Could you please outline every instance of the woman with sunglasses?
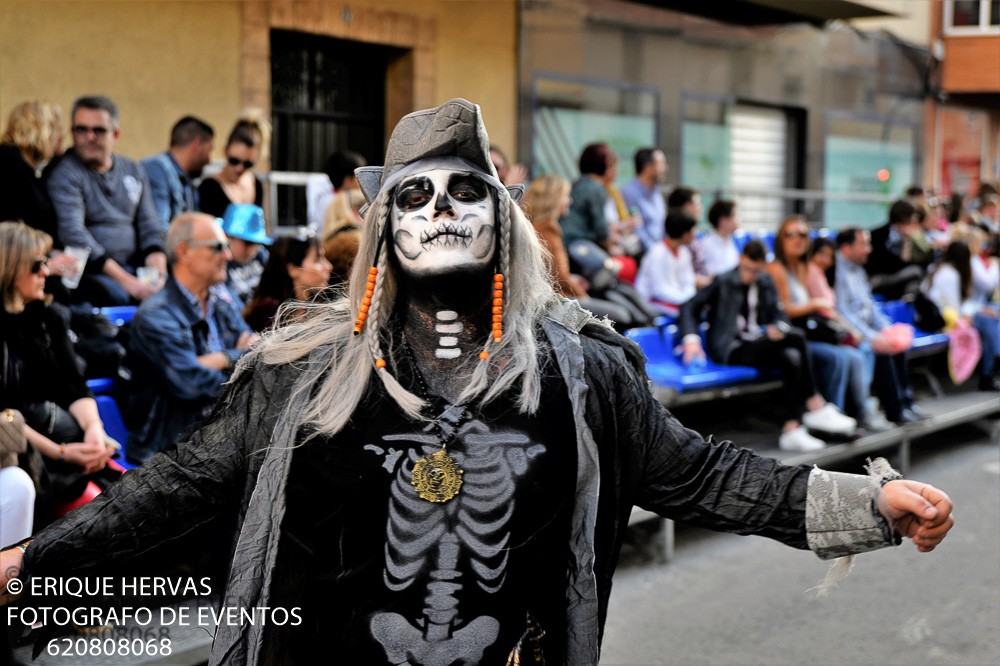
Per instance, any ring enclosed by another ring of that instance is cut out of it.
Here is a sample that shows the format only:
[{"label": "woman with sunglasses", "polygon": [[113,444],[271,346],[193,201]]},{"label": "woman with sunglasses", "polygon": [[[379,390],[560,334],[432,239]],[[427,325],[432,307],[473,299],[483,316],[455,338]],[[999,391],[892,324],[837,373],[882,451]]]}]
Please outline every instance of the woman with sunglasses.
[{"label": "woman with sunglasses", "polygon": [[44,291],[45,279],[49,274],[47,255],[52,243],[51,237],[20,222],[1,222],[0,227],[0,291],[4,305],[0,311],[0,409],[15,409],[25,417],[25,436],[34,450],[21,458],[26,461],[38,452],[45,464],[33,470],[39,492],[35,510],[35,530],[54,520],[57,504],[79,498],[91,480],[103,487],[121,475],[121,468],[106,469],[115,450],[108,441],[92,395],[79,369],[65,322],[48,305],[50,298]]},{"label": "woman with sunglasses", "polygon": [[287,301],[292,300],[303,302],[316,298],[329,284],[332,265],[326,258],[320,240],[307,228],[300,228],[297,235],[277,238],[271,248],[269,259],[251,302],[244,311],[244,320],[258,333],[273,325],[280,306]]},{"label": "woman with sunglasses", "polygon": [[264,187],[261,179],[251,171],[255,165],[266,159],[270,139],[271,127],[259,110],[252,109],[244,112],[230,132],[225,149],[225,162],[220,172],[204,179],[199,187],[200,211],[222,218],[226,209],[231,203],[262,205]]},{"label": "woman with sunglasses", "polygon": [[767,266],[789,319],[806,333],[808,352],[820,393],[844,413],[855,418],[862,428],[875,432],[888,430],[893,426],[877,412],[869,408],[868,399],[874,360],[869,360],[863,350],[840,343],[840,332],[847,333],[840,324],[829,316],[833,309],[833,302],[827,299],[809,296],[809,272],[810,230],[804,218],[797,215],[784,220],[778,230],[774,248],[774,260]]}]

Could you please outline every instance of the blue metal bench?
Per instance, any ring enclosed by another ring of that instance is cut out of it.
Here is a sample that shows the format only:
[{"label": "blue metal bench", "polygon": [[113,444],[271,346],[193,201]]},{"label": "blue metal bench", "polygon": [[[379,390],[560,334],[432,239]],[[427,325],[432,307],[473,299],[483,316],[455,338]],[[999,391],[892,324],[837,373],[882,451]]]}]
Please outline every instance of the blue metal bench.
[{"label": "blue metal bench", "polygon": [[[112,306],[100,308],[94,308],[94,313],[104,315],[115,327],[122,327],[130,323],[133,319],[139,306]],[[116,378],[106,377],[101,378],[96,378],[87,380],[87,384],[91,391],[96,395],[108,395],[114,392],[117,387]]]},{"label": "blue metal bench", "polygon": [[87,380],[86,383],[88,387],[95,395],[106,395],[112,393],[116,386],[114,378],[105,377],[103,378],[96,378]]},{"label": "blue metal bench", "polygon": [[[895,323],[904,323],[914,327],[914,338],[912,347],[907,353],[907,358],[914,358],[932,355],[948,350],[949,345],[949,336],[944,333],[933,333],[921,330],[914,325],[915,309],[913,303],[901,301],[884,301],[879,304],[886,316]],[[925,377],[932,392],[938,397],[942,397],[944,392],[939,379],[926,366],[917,366],[912,369]]]},{"label": "blue metal bench", "polygon": [[914,325],[915,313],[914,305],[910,302],[898,301],[886,301],[879,304],[888,318],[894,323],[901,323],[910,325],[914,327],[914,338],[913,345],[909,353],[910,356],[920,356],[946,350],[949,344],[949,336],[944,333],[933,333],[921,330]]},{"label": "blue metal bench", "polygon": [[[703,365],[685,365],[676,352],[678,331],[675,324],[661,327],[647,327],[627,330],[624,334],[639,345],[647,359],[646,369],[654,388],[654,393],[659,401],[667,406],[699,401],[721,396],[725,397],[740,392],[745,392],[749,385],[763,377],[757,369],[741,366],[719,365],[707,359]],[[772,382],[753,387],[756,390],[768,390],[774,387]]]},{"label": "blue metal bench", "polygon": [[103,315],[116,326],[120,327],[131,322],[137,310],[137,306],[111,306],[97,309],[99,313]]}]

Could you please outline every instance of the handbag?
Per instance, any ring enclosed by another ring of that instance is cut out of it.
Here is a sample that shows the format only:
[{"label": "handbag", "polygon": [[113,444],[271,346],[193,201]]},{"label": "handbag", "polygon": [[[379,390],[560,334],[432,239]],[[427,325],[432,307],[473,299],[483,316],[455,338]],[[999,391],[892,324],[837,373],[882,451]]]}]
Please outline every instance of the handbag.
[{"label": "handbag", "polygon": [[803,330],[808,341],[825,343],[833,345],[850,344],[851,332],[838,322],[818,314],[811,314],[802,317],[798,317],[792,320],[793,325]]},{"label": "handbag", "polygon": [[945,328],[946,323],[941,311],[935,303],[922,292],[918,292],[915,296],[913,301],[914,309],[914,325],[919,329],[926,332],[939,332]]},{"label": "handbag", "polygon": [[18,465],[18,454],[26,452],[27,442],[24,431],[25,422],[23,416],[19,411],[7,408],[0,412],[0,469]]}]

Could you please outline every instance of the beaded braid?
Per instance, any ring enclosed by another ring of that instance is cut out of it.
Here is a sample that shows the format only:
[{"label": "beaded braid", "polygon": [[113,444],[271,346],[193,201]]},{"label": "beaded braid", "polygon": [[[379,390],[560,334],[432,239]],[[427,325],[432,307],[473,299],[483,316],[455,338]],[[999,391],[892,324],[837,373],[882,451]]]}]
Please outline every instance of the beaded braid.
[{"label": "beaded braid", "polygon": [[[511,233],[510,208],[514,204],[507,191],[504,189],[497,192],[498,200],[497,267],[492,284],[493,292],[491,315],[492,320],[490,332],[483,349],[478,356],[481,361],[487,361],[504,343],[503,334],[504,312],[510,301],[510,286],[509,281]],[[474,371],[469,383],[463,392],[461,398],[467,400],[482,393],[489,386],[489,362],[481,362]]]},{"label": "beaded braid", "polygon": [[[377,225],[376,229],[379,237],[376,247],[375,263],[369,270],[368,284],[366,285],[365,298],[370,300],[370,304],[366,307],[363,299],[361,306],[367,314],[368,342],[370,351],[377,370],[383,370],[386,364],[382,354],[379,331],[382,319],[381,313],[386,271],[389,251],[383,251],[382,245],[389,223],[388,217],[391,212],[388,202],[389,196],[380,197],[379,206],[373,218]],[[363,326],[367,322],[360,320]],[[379,274],[384,279],[378,280]],[[369,298],[368,291],[373,292]],[[355,331],[359,332],[356,324]]]},{"label": "beaded braid", "polygon": [[[380,281],[376,286],[372,300],[371,316],[369,320],[368,343],[376,369],[381,370],[387,366],[382,353],[381,344],[380,328],[383,320],[382,313],[383,292],[384,286]],[[382,253],[378,261],[378,268],[380,272],[384,271],[388,261],[386,253]]]},{"label": "beaded braid", "polygon": [[[364,292],[359,306],[357,317],[354,324],[353,331],[354,336],[360,336],[363,330],[370,310],[373,303],[379,271],[384,276],[385,265],[379,266],[383,256],[382,249],[388,224],[388,217],[390,210],[388,203],[389,197],[387,193],[377,199],[378,207],[371,217],[375,224],[378,237],[376,242],[374,263],[368,270]],[[379,230],[378,223],[383,222],[383,227]]]},{"label": "beaded braid", "polygon": [[488,359],[490,347],[495,347],[502,342],[503,330],[503,316],[510,299],[510,286],[508,280],[510,269],[510,235],[511,231],[510,210],[512,202],[505,190],[498,194],[499,199],[498,212],[497,269],[493,279],[491,332],[484,349],[480,354],[480,359],[484,360]]},{"label": "beaded braid", "polygon": [[[373,286],[365,333],[367,340],[370,358],[374,360],[375,370],[388,395],[408,413],[416,417],[423,416],[421,412],[426,403],[422,398],[413,394],[400,384],[396,377],[389,371],[382,346],[382,324],[387,318],[383,305],[387,299],[390,303],[394,300],[394,294],[386,291],[390,288],[386,284],[390,250],[386,249],[377,253],[375,268],[377,278]],[[378,232],[384,236],[390,228],[391,202],[391,191],[382,198],[372,220],[376,223],[382,225]],[[382,247],[379,242],[376,247]]]},{"label": "beaded braid", "polygon": [[[515,205],[509,195],[504,189],[504,195],[502,198],[502,204],[500,208],[500,269],[500,273],[506,280],[510,273],[511,224],[510,213],[510,206]],[[505,303],[509,300],[509,284],[507,284]]]}]

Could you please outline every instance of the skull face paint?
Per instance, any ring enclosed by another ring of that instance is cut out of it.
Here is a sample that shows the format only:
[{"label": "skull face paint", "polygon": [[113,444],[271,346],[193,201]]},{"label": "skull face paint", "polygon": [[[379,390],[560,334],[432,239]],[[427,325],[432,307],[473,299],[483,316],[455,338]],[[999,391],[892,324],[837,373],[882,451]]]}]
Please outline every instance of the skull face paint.
[{"label": "skull face paint", "polygon": [[400,183],[393,201],[391,216],[391,230],[398,260],[404,272],[415,277],[438,276],[456,272],[470,272],[487,268],[493,260],[495,231],[494,194],[486,183],[470,173],[445,169],[436,169],[411,176]]}]

